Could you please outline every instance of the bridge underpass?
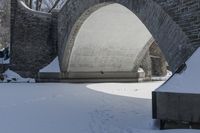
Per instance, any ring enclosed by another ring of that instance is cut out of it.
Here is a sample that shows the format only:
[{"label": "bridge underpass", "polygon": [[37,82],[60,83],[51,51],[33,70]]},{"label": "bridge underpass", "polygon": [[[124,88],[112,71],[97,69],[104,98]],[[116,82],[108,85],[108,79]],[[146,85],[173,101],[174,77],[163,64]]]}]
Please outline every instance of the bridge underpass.
[{"label": "bridge underpass", "polygon": [[[199,2],[194,0],[192,1],[177,1],[147,0],[126,0],[128,1],[118,0],[99,1],[91,0],[83,1],[75,0],[73,1],[71,0],[60,10],[57,17],[58,19],[58,53],[61,66],[63,72],[67,72],[67,68],[65,65],[67,60],[62,60],[67,56],[62,56],[67,53],[69,49],[65,42],[70,38],[70,34],[75,24],[81,16],[82,14],[86,13],[86,18],[97,9],[101,6],[105,4],[111,4],[110,2],[118,3],[126,7],[135,13],[144,24],[149,30],[152,34],[166,57],[167,60],[172,68],[174,74],[182,65],[192,54],[199,46],[199,41],[198,28],[197,28],[200,23],[198,19],[199,15]],[[19,58],[15,60],[14,59],[20,56],[13,56],[13,67],[12,65],[13,70],[20,72],[20,68],[26,67],[26,72],[30,71],[32,66],[24,66],[20,61],[27,61]],[[21,41],[15,33],[15,39],[13,45],[13,55],[17,55],[14,50],[18,46],[19,42],[23,45],[22,46],[28,43],[25,41],[30,41],[33,37],[31,34],[29,40],[24,39],[24,37]],[[46,18],[44,20],[49,22],[49,18],[51,18],[51,14],[45,14],[41,15]],[[29,47],[25,47],[28,49],[19,48],[18,50],[24,53],[28,52]],[[15,25],[14,30],[19,31],[21,30]],[[184,7],[188,7],[188,10],[182,10],[178,9],[184,9]],[[40,28],[44,28],[44,25],[39,25],[42,26],[37,29],[41,30]],[[180,106],[179,98],[174,101],[179,103]],[[187,116],[192,117],[193,114],[187,114]],[[19,16],[14,19],[15,21],[21,17]],[[49,63],[44,62],[47,64],[42,64],[42,67]],[[31,47],[33,45],[36,41],[31,43]],[[36,16],[36,18],[40,18],[42,16]],[[189,10],[194,8],[191,7],[195,7],[195,10]],[[31,64],[33,62],[29,61],[27,62]],[[34,69],[36,73],[38,68]],[[43,44],[47,44],[44,40]],[[165,92],[165,96],[169,93]],[[168,106],[167,102],[164,106]],[[29,20],[31,18],[26,18],[27,16],[25,18]],[[35,62],[40,61],[36,59]],[[187,25],[184,25],[186,21]],[[19,39],[17,43],[15,41]],[[172,112],[173,114],[178,112]],[[194,27],[194,22],[196,24]],[[169,112],[167,114],[171,115]],[[41,67],[41,64],[38,65]],[[48,25],[45,29],[49,26]],[[180,113],[180,107],[179,110]]]},{"label": "bridge underpass", "polygon": [[[69,60],[65,65],[67,68],[67,73],[73,77],[87,77],[87,72],[92,74],[91,78],[100,77],[106,75],[105,77],[115,78],[120,77],[120,73],[122,74],[121,79],[125,76],[132,78],[137,78],[137,65],[139,66],[142,61],[137,61],[139,54],[143,55],[140,60],[143,59],[148,49],[143,50],[148,43],[152,37],[148,30],[146,28],[135,15],[124,7],[118,4],[111,4],[113,5],[108,5],[99,9],[90,15],[85,21],[79,30],[75,39],[72,45],[73,45],[70,56],[69,55]],[[63,60],[67,60],[67,55]],[[78,75],[79,73],[83,73],[83,75]],[[110,72],[112,76],[108,76]],[[70,45],[69,43],[65,45]]]},{"label": "bridge underpass", "polygon": [[[66,80],[75,79],[82,82],[86,81],[90,82],[91,81],[126,81],[151,80],[151,76],[165,76],[167,73],[167,69],[165,57],[159,48],[152,36],[147,29],[137,17],[136,15],[135,15],[126,8],[118,4],[112,4],[101,8],[96,11],[89,16],[81,26],[73,41],[66,43],[66,47],[71,45],[72,49],[69,48],[70,53],[66,53],[64,60],[67,71],[62,80]],[[39,79],[36,81],[44,82],[49,80],[49,75],[55,75],[55,81],[57,75],[50,70],[43,71],[42,69],[39,74]],[[145,72],[138,72],[138,69],[143,69],[141,70]],[[58,74],[58,81],[60,76]]]}]

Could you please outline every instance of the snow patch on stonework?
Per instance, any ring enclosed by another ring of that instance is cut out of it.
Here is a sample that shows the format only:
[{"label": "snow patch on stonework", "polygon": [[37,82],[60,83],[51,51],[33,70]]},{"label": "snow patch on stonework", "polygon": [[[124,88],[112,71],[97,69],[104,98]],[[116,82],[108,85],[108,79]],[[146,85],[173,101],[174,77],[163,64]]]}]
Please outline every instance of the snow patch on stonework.
[{"label": "snow patch on stonework", "polygon": [[3,74],[3,80],[1,81],[0,79],[0,82],[5,82],[3,83],[12,82],[16,82],[17,83],[21,82],[25,83],[23,82],[31,83],[35,82],[35,80],[30,78],[22,78],[21,76],[14,72],[8,69],[9,70],[6,70]]}]

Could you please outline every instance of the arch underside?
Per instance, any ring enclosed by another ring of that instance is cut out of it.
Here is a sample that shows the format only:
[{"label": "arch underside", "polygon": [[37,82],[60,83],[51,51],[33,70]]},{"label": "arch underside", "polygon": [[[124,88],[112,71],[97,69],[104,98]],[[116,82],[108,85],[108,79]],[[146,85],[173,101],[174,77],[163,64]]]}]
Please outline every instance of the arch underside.
[{"label": "arch underside", "polygon": [[103,0],[89,0],[85,1],[79,0],[69,0],[63,7],[60,11],[58,17],[58,37],[59,59],[62,72],[67,72],[68,68],[69,61],[76,36],[80,28],[83,23],[92,13],[100,8],[109,4],[116,3],[120,4],[126,7],[136,15],[140,19],[150,32],[152,34],[166,58],[166,59],[171,67],[173,72],[175,72],[179,66],[187,60],[191,55],[195,48],[191,46],[190,39],[185,33],[179,25],[173,20],[174,16],[172,16],[167,12],[165,10],[159,2],[159,0],[156,1],[152,0]]},{"label": "arch underside", "polygon": [[[137,76],[138,64],[141,64],[141,61],[144,57],[148,50],[148,48],[144,48],[147,43],[150,42],[148,45],[152,45],[153,41],[149,41],[152,37],[148,30],[134,14],[124,7],[118,4],[112,4],[105,6],[100,9],[92,14],[84,23],[79,30],[78,34],[76,35],[76,39],[72,41],[72,44],[66,44],[67,46],[72,45],[73,47],[71,52],[70,57],[67,68],[67,73],[93,73],[94,77],[96,77],[94,73],[103,73],[102,76],[108,73],[128,73],[123,75],[133,75]],[[137,61],[138,53],[144,53],[139,55],[141,59]]]}]

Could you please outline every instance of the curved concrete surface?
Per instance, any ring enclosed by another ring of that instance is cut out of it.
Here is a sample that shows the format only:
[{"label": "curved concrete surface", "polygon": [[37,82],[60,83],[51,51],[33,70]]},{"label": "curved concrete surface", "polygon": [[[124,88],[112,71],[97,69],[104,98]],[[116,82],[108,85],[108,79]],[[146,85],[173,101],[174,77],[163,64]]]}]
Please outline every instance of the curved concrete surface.
[{"label": "curved concrete surface", "polygon": [[[117,3],[125,7],[137,15],[138,17],[148,29],[154,37],[160,48],[163,52],[170,66],[172,66],[172,71],[174,72],[180,67],[182,63],[186,61],[196,48],[193,44],[189,41],[194,39],[190,39],[189,34],[192,29],[190,25],[186,27],[182,26],[186,21],[188,17],[182,16],[179,10],[176,9],[184,8],[186,6],[181,2],[171,2],[159,0],[125,0],[127,1],[121,0],[108,0],[104,1],[88,0],[83,1],[79,0],[69,0],[61,9],[58,14],[58,52],[61,69],[62,73],[67,73],[69,64],[69,57],[73,48],[74,39],[84,21],[93,13],[103,4],[105,6],[109,4]],[[194,12],[190,12],[190,16],[198,16],[198,13]],[[199,4],[194,1],[194,4]],[[190,7],[188,3],[187,7]],[[189,20],[192,22],[194,20]],[[75,24],[80,23],[77,25]]]},{"label": "curved concrete surface", "polygon": [[71,56],[68,67],[68,72],[97,72],[101,71],[106,72],[123,72],[132,71],[135,65],[135,62],[139,53],[143,50],[144,47],[151,38],[152,36],[143,24],[136,15],[135,15],[129,10],[123,6],[118,4],[112,4],[101,8],[94,12],[84,23],[80,29],[75,41],[72,51]]}]

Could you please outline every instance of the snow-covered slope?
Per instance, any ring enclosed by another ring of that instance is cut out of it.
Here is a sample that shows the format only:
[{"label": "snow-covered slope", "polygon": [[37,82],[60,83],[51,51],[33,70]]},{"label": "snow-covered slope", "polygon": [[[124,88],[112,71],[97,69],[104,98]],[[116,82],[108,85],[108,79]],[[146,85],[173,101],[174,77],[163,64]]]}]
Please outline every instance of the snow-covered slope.
[{"label": "snow-covered slope", "polygon": [[158,91],[167,92],[171,92],[188,93],[200,93],[200,58],[200,48],[196,50],[196,51],[190,58],[186,63],[186,67],[187,66],[185,70],[183,70],[183,72],[179,74],[178,73],[174,75],[173,76],[171,79],[158,89]]}]

